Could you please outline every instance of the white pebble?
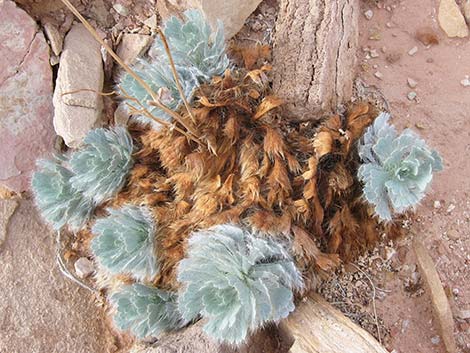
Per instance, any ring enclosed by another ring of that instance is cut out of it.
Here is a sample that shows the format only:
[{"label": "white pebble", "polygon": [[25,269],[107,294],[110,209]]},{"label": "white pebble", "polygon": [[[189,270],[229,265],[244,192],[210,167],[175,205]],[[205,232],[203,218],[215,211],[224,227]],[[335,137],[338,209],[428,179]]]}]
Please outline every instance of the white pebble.
[{"label": "white pebble", "polygon": [[415,88],[417,87],[418,83],[418,82],[411,78],[408,78],[407,81],[409,87],[414,89]]},{"label": "white pebble", "polygon": [[408,53],[410,56],[414,56],[418,51],[418,47],[416,46],[414,47],[408,51]]},{"label": "white pebble", "polygon": [[374,76],[379,79],[383,79],[383,74],[379,71],[378,71],[374,73]]},{"label": "white pebble", "polygon": [[454,204],[450,204],[447,209],[446,211],[447,213],[451,213],[456,207]]},{"label": "white pebble", "polygon": [[439,200],[435,200],[433,206],[435,209],[439,209],[441,208],[441,204]]},{"label": "white pebble", "polygon": [[365,16],[367,20],[371,20],[374,14],[372,10],[368,9],[370,10],[368,10],[364,12],[364,16]]},{"label": "white pebble", "polygon": [[85,257],[81,257],[76,261],[74,265],[77,276],[83,279],[89,277],[94,271],[94,266],[92,262],[87,258]]},{"label": "white pebble", "polygon": [[378,58],[379,56],[379,55],[376,49],[374,49],[370,51],[370,57],[373,58]]},{"label": "white pebble", "polygon": [[417,95],[417,93],[413,91],[412,91],[407,94],[407,98],[411,101],[416,99]]},{"label": "white pebble", "polygon": [[461,85],[465,87],[466,87],[470,86],[470,79],[468,75],[465,75],[465,77],[462,81],[461,79]]},{"label": "white pebble", "polygon": [[113,5],[114,10],[120,15],[123,16],[127,16],[129,13],[128,9],[124,6],[121,4],[118,3]]}]

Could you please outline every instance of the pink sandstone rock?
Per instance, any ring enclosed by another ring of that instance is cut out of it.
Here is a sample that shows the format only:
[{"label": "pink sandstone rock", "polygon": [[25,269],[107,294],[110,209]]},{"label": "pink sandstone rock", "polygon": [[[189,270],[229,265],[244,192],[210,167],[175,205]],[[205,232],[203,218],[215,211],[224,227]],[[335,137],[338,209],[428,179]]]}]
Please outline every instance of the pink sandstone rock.
[{"label": "pink sandstone rock", "polygon": [[35,168],[35,161],[52,150],[53,145],[54,133],[52,122],[53,109],[52,104],[52,74],[49,62],[49,49],[42,32],[38,31],[35,21],[25,12],[16,6],[12,0],[0,1],[0,57],[2,62],[0,69],[0,185],[16,192],[26,191],[29,187],[31,173]]}]

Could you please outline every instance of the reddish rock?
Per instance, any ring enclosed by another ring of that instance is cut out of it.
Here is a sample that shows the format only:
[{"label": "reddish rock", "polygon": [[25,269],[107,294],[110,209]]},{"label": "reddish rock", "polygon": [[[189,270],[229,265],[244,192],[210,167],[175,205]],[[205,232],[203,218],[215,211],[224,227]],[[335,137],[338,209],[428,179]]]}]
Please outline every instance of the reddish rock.
[{"label": "reddish rock", "polygon": [[30,176],[35,167],[35,161],[52,149],[54,133],[52,122],[52,74],[49,62],[49,48],[42,33],[38,29],[34,20],[21,9],[17,7],[13,1],[0,1],[0,56],[2,63],[0,67],[0,135],[1,139],[0,160],[0,185],[17,192],[28,190]]}]

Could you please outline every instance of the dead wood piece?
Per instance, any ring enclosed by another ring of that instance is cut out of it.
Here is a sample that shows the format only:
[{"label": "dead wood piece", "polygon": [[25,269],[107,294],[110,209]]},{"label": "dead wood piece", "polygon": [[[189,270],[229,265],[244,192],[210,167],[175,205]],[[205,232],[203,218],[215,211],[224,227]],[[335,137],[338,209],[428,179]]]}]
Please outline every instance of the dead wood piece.
[{"label": "dead wood piece", "polygon": [[322,298],[319,294],[311,293],[298,305],[295,311],[286,320],[281,323],[282,330],[288,334],[294,339],[294,343],[290,349],[290,353],[386,353],[388,351],[376,341],[370,334],[346,317]]},{"label": "dead wood piece", "polygon": [[425,247],[416,237],[413,243],[413,248],[417,258],[417,263],[422,277],[428,290],[431,300],[434,316],[438,324],[441,336],[448,353],[453,353],[457,351],[456,344],[454,337],[454,322],[451,308],[433,261]]},{"label": "dead wood piece", "polygon": [[353,92],[353,79],[355,75],[356,52],[358,45],[358,16],[360,9],[358,0],[340,0],[334,1],[312,0],[281,0],[278,18],[276,25],[276,34],[273,52],[273,65],[276,69],[274,73],[274,92],[287,101],[289,112],[300,118],[311,119],[315,111],[329,112],[334,111],[337,106],[350,100]]}]

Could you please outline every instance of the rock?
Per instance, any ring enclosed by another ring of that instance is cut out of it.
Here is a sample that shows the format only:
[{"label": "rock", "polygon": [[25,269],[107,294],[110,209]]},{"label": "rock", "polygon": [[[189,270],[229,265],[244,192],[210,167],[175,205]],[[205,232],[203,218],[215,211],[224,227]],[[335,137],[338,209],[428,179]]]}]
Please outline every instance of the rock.
[{"label": "rock", "polygon": [[217,20],[221,20],[224,25],[225,37],[229,39],[239,32],[246,20],[262,1],[260,0],[226,0],[222,1],[218,0],[187,0],[188,8],[198,8],[202,10],[210,22],[215,25]]},{"label": "rock", "polygon": [[381,80],[383,79],[383,75],[380,71],[376,71],[374,74],[375,77]]},{"label": "rock", "polygon": [[54,24],[48,22],[44,24],[44,30],[47,37],[50,43],[51,48],[53,53],[57,56],[59,56],[62,50],[63,46],[63,38],[58,29]]},{"label": "rock", "polygon": [[438,13],[438,20],[441,27],[447,35],[449,37],[458,37],[462,38],[468,36],[468,28],[463,15],[462,14],[459,7],[455,1],[456,0],[440,0],[440,3]]},{"label": "rock", "polygon": [[440,209],[441,207],[441,202],[439,200],[435,200],[433,206],[435,209]]},{"label": "rock", "polygon": [[373,58],[378,58],[379,56],[379,55],[376,49],[374,49],[370,51],[370,57]]},{"label": "rock", "polygon": [[74,264],[75,271],[78,277],[84,279],[90,276],[95,270],[93,263],[87,258],[85,257],[80,257]]},{"label": "rock", "polygon": [[412,48],[408,51],[408,53],[410,56],[414,56],[418,51],[418,47],[416,46]]},{"label": "rock", "polygon": [[54,134],[52,123],[53,108],[51,103],[52,93],[52,74],[49,62],[49,48],[42,32],[38,31],[36,23],[26,12],[16,6],[12,0],[0,1],[0,72],[0,134],[2,142],[0,152],[0,186],[15,192],[25,191],[29,188],[31,172],[35,169],[35,160],[42,157],[52,150]]},{"label": "rock", "polygon": [[452,211],[457,207],[453,204],[450,204],[447,209],[446,212],[447,213],[449,214],[453,212]]},{"label": "rock", "polygon": [[414,89],[415,88],[417,87],[418,83],[418,82],[411,78],[407,78],[407,83],[409,87]]},{"label": "rock", "polygon": [[150,45],[152,38],[152,36],[135,33],[136,34],[129,33],[125,33],[122,37],[121,41],[118,47],[117,52],[118,56],[128,65],[132,64],[136,59],[146,51]]},{"label": "rock", "polygon": [[470,0],[466,0],[462,6],[464,16],[467,23],[468,24],[470,24]]},{"label": "rock", "polygon": [[438,336],[433,336],[431,339],[431,343],[434,345],[438,345],[440,342],[440,337]]},{"label": "rock", "polygon": [[[82,24],[75,24],[66,36],[63,51],[61,56],[53,102],[55,110],[54,125],[57,134],[61,136],[69,147],[78,147],[89,130],[101,125],[102,107],[102,96],[97,93],[102,91],[104,77],[100,46]],[[69,91],[74,93],[63,95]],[[89,91],[76,92],[84,89]]]},{"label": "rock", "polygon": [[150,16],[150,17],[143,21],[143,23],[151,29],[153,29],[152,30],[157,28],[157,23],[158,25],[157,19],[157,15],[153,14],[155,15]]},{"label": "rock", "polygon": [[126,126],[130,118],[127,107],[126,108],[125,103],[120,103],[114,113],[114,123],[117,125],[121,125]]},{"label": "rock", "polygon": [[57,267],[55,252],[55,233],[42,223],[32,203],[26,200],[20,200],[16,210],[10,219],[7,238],[0,251],[0,311],[1,315],[0,352],[65,352],[82,353],[117,352],[111,349],[116,342],[107,325],[104,310],[95,304],[96,297],[90,292],[78,286],[63,275]]},{"label": "rock", "polygon": [[15,211],[18,205],[18,204],[17,200],[12,199],[10,200],[0,200],[0,249],[5,240],[7,235],[8,225],[10,221],[10,219]]},{"label": "rock", "polygon": [[428,293],[430,297],[434,316],[439,328],[440,334],[448,353],[455,353],[457,352],[455,339],[453,334],[454,330],[454,323],[452,311],[447,297],[432,259],[423,244],[415,237],[413,244],[414,251],[416,255],[418,266],[424,281],[427,287]]},{"label": "rock", "polygon": [[113,5],[114,10],[120,15],[123,16],[127,16],[129,13],[129,11],[124,5],[117,3]]},{"label": "rock", "polygon": [[462,81],[461,79],[461,85],[465,87],[466,87],[470,86],[470,79],[468,75],[465,75],[465,77]]},{"label": "rock", "polygon": [[372,19],[374,14],[372,10],[370,9],[366,11],[365,10],[364,15],[367,20],[371,20]]},{"label": "rock", "polygon": [[412,91],[407,94],[407,98],[411,101],[415,100],[417,96],[417,93],[413,91]]}]

